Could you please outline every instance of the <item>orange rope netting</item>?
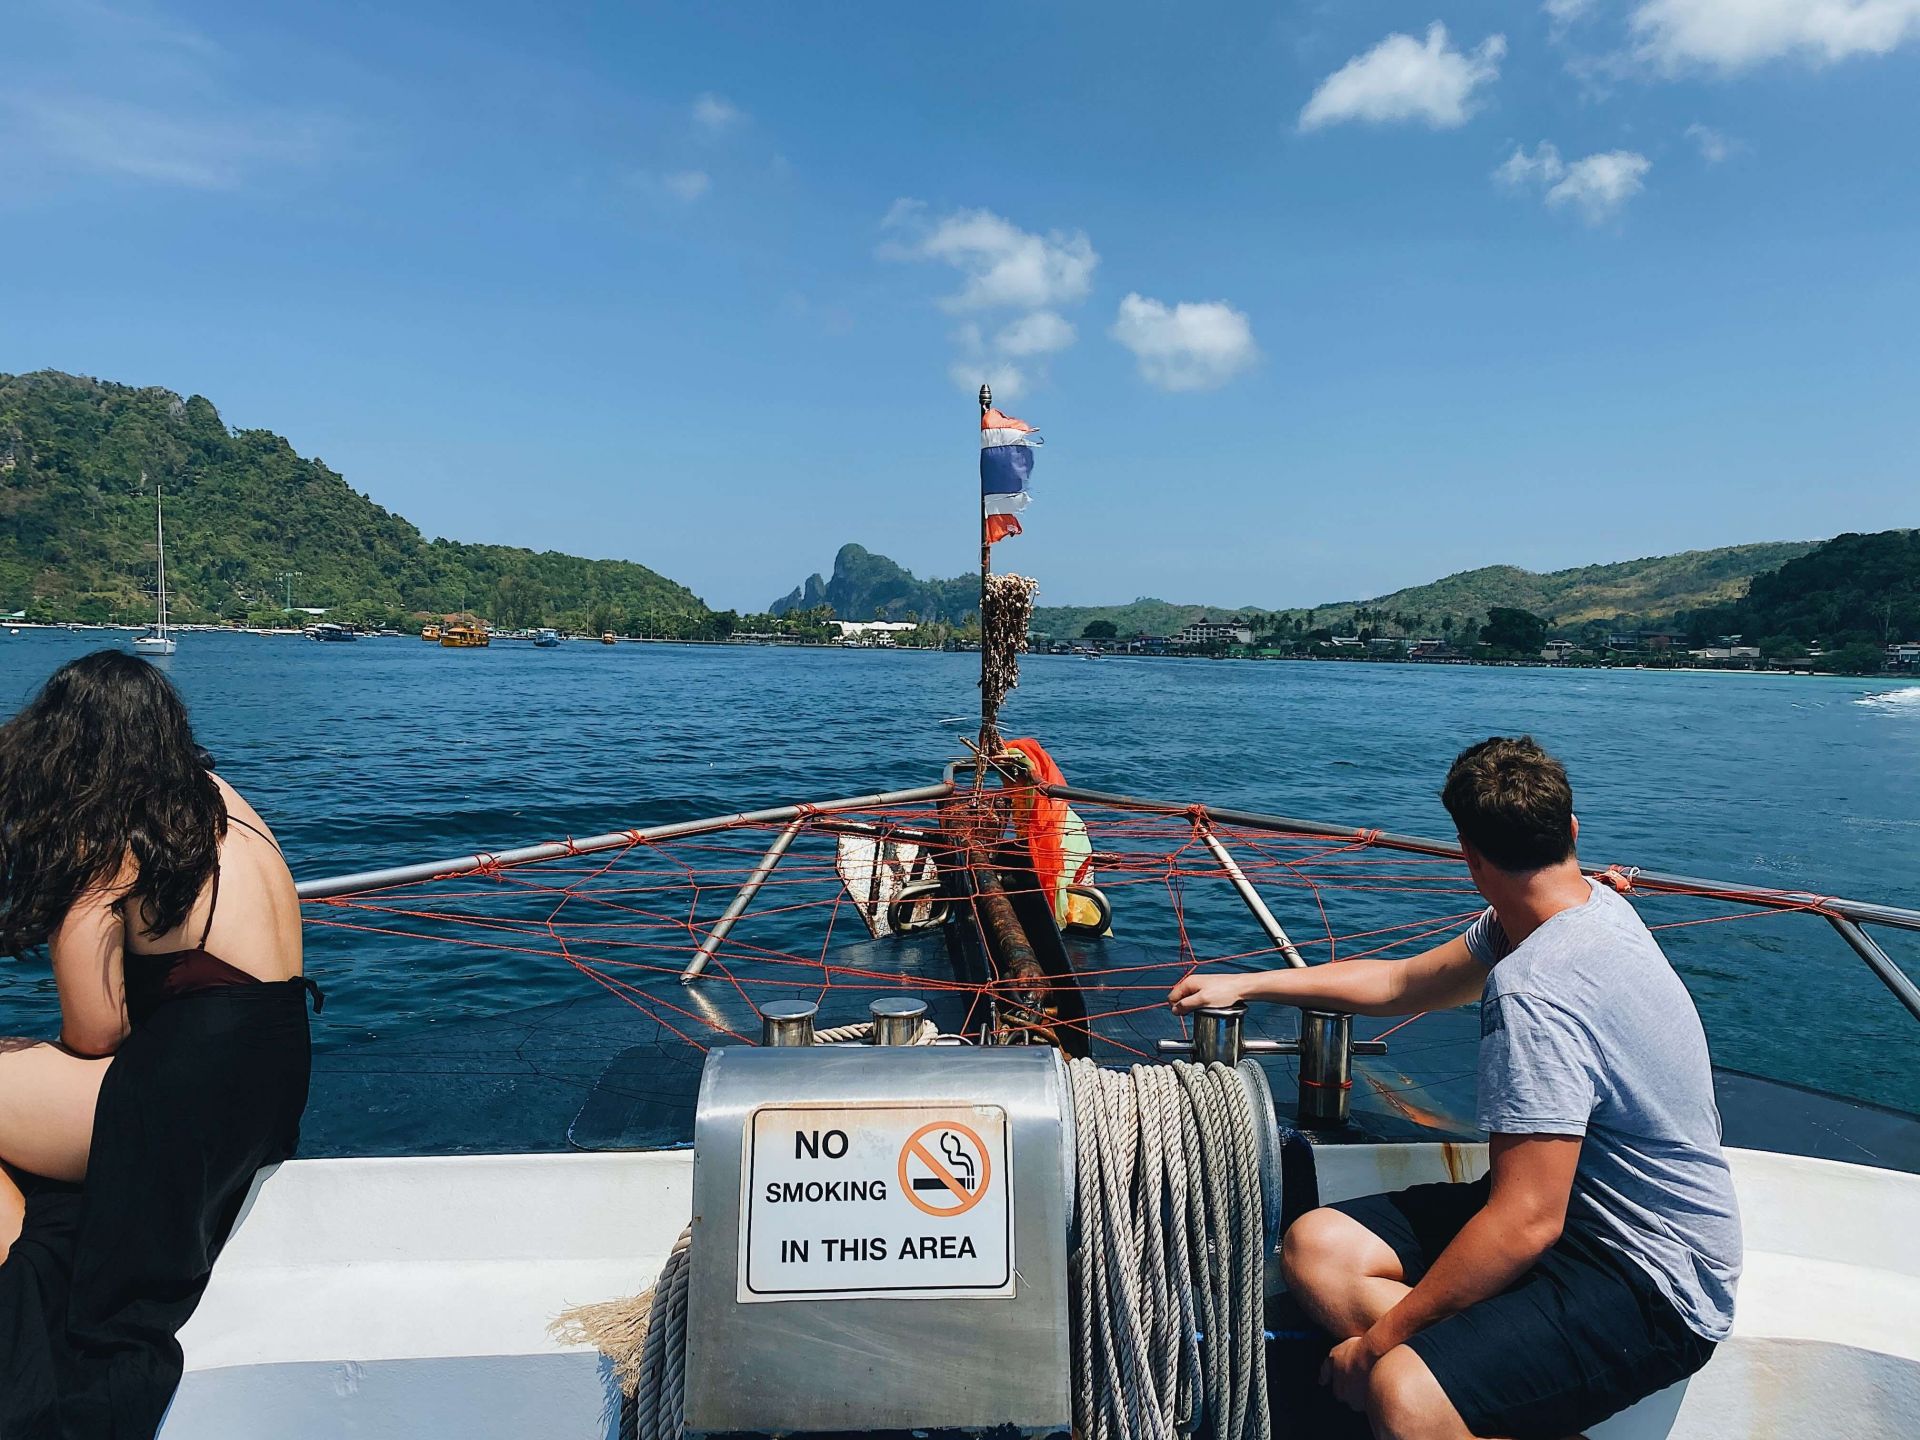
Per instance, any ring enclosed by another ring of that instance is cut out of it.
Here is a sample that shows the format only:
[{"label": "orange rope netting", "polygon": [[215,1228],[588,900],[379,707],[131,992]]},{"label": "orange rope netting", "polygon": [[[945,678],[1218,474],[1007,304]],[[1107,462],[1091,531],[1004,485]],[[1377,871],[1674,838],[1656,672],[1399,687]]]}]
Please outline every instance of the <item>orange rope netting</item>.
[{"label": "orange rope netting", "polygon": [[[342,940],[363,936],[390,952],[439,945],[495,971],[510,959],[551,965],[613,995],[691,1046],[756,1040],[740,1028],[760,997],[807,988],[825,1010],[829,998],[908,990],[956,996],[967,1004],[968,1027],[1007,981],[977,983],[893,968],[870,947],[856,959],[846,941],[869,939],[837,864],[837,828],[853,821],[895,838],[918,837],[935,866],[957,865],[968,822],[998,839],[998,821],[957,822],[951,803],[927,803],[824,814],[803,809],[794,843],[710,960],[708,985],[724,985],[746,1006],[731,1018],[676,979],[788,822],[739,822],[699,835],[654,843],[638,835],[621,847],[516,866],[491,861],[428,881],[306,901],[307,923]],[[1200,808],[1080,806],[1094,846],[1092,881],[1111,902],[1116,935],[1135,948],[1105,957],[1076,977],[1087,1016],[1064,1023],[1087,1028],[1160,1008],[1172,978],[1205,967],[1255,968],[1276,963],[1276,952],[1248,915],[1204,840],[1208,832],[1223,843],[1311,962],[1409,956],[1460,932],[1483,905],[1458,861],[1386,849],[1372,831],[1341,841],[1219,824]],[[1821,909],[1819,898],[1781,894],[1774,909],[1738,908],[1653,923],[1658,931]],[[1601,878],[1630,891],[1632,872],[1613,870]],[[1699,904],[1725,899],[1705,889],[1679,897]],[[1007,790],[988,803],[1005,806]]]}]

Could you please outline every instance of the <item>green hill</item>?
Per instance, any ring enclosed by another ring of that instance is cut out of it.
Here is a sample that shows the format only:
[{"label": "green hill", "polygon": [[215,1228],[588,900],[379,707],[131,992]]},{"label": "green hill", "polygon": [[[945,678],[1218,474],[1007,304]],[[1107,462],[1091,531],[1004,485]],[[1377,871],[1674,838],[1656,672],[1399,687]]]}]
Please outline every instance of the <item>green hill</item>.
[{"label": "green hill", "polygon": [[[1034,630],[1061,639],[1079,637],[1090,620],[1111,620],[1120,635],[1167,635],[1202,617],[1247,619],[1258,630],[1299,619],[1305,628],[1353,629],[1364,623],[1439,634],[1449,618],[1460,631],[1481,624],[1494,606],[1520,608],[1549,618],[1562,630],[1596,619],[1629,625],[1737,601],[1753,577],[1808,554],[1818,541],[1749,544],[1581,567],[1542,574],[1510,566],[1484,567],[1370,599],[1338,601],[1280,612],[1263,607],[1180,604],[1146,596],[1122,605],[1037,607]],[[839,551],[830,579],[816,574],[771,607],[776,614],[827,604],[843,619],[901,618],[908,613],[959,623],[977,608],[978,577],[922,581],[888,558],[850,544]]]},{"label": "green hill", "polygon": [[1034,626],[1056,637],[1079,636],[1088,620],[1113,620],[1120,634],[1169,634],[1201,616],[1246,618],[1258,629],[1280,617],[1302,620],[1307,628],[1353,629],[1367,622],[1405,632],[1439,633],[1449,618],[1460,630],[1482,622],[1493,607],[1513,607],[1551,618],[1556,628],[1569,628],[1594,619],[1631,624],[1738,600],[1752,578],[1808,553],[1820,542],[1796,541],[1748,544],[1538,573],[1511,566],[1483,567],[1369,599],[1337,601],[1278,612],[1258,607],[1179,605],[1143,598],[1123,606],[1039,607]]},{"label": "green hill", "polygon": [[47,619],[138,620],[150,614],[154,564],[153,484],[165,486],[169,590],[177,620],[279,619],[286,571],[298,572],[296,603],[330,608],[337,617],[383,623],[468,609],[505,626],[554,624],[699,633],[711,613],[693,593],[639,564],[424,537],[416,527],[355,490],[320,460],[298,457],[285,439],[264,429],[229,430],[209,400],[50,372],[0,377],[0,607]]},{"label": "green hill", "polygon": [[1815,549],[1817,540],[1747,544],[1539,573],[1510,566],[1488,566],[1374,598],[1320,607],[1322,613],[1349,617],[1360,608],[1379,615],[1484,616],[1494,605],[1518,608],[1549,617],[1562,628],[1591,620],[1644,619],[1738,599],[1754,576],[1772,570]]},{"label": "green hill", "polygon": [[1036,631],[1061,640],[1080,637],[1087,623],[1094,620],[1111,620],[1119,636],[1149,635],[1168,636],[1197,619],[1240,617],[1259,628],[1274,612],[1259,607],[1183,605],[1151,597],[1140,597],[1127,604],[1098,606],[1037,606],[1033,623]]}]

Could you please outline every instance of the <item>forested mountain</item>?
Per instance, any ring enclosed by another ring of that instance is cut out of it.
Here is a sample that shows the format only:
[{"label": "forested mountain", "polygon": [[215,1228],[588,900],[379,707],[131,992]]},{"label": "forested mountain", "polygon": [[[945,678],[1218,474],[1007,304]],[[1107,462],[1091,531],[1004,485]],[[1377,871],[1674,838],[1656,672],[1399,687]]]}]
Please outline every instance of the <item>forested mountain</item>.
[{"label": "forested mountain", "polygon": [[[1280,612],[1256,606],[1201,606],[1144,597],[1123,605],[1037,607],[1033,628],[1054,638],[1078,638],[1090,621],[1110,621],[1120,635],[1168,635],[1202,616],[1245,618],[1258,630],[1302,620],[1305,628],[1353,629],[1365,624],[1431,632],[1477,629],[1494,607],[1519,608],[1551,619],[1558,629],[1596,620],[1636,623],[1731,602],[1742,596],[1751,577],[1808,553],[1818,541],[1749,544],[1583,567],[1542,574],[1510,566],[1488,566],[1368,600],[1345,600]],[[844,619],[900,618],[907,613],[959,622],[977,608],[978,576],[924,582],[886,557],[849,544],[838,553],[831,579],[816,575],[774,605],[774,614],[828,603]]]},{"label": "forested mountain", "polygon": [[845,620],[902,619],[910,614],[922,620],[935,620],[958,624],[974,616],[978,608],[979,580],[977,573],[946,580],[921,580],[889,558],[874,554],[858,544],[847,544],[837,553],[830,579],[816,573],[768,608],[775,615],[811,610],[822,603],[831,607],[836,617]]},{"label": "forested mountain", "polygon": [[329,607],[338,618],[397,624],[409,616],[470,610],[501,625],[561,624],[698,634],[710,611],[693,593],[639,564],[424,537],[416,527],[355,490],[320,460],[298,457],[285,439],[264,429],[229,430],[209,400],[50,372],[0,377],[0,610],[25,610],[36,619],[136,620],[150,614],[154,569],[154,486],[165,486],[169,589],[177,620],[280,620],[287,572],[297,572],[295,604]]},{"label": "forested mountain", "polygon": [[1740,633],[1751,643],[1764,644],[1770,641],[1820,642],[1829,647],[1851,644],[1878,645],[1920,637],[1920,530],[1897,530],[1869,534],[1845,533],[1766,574],[1755,576],[1745,595],[1732,604],[1696,610],[1682,618],[1693,636],[1704,639],[1719,633]]}]

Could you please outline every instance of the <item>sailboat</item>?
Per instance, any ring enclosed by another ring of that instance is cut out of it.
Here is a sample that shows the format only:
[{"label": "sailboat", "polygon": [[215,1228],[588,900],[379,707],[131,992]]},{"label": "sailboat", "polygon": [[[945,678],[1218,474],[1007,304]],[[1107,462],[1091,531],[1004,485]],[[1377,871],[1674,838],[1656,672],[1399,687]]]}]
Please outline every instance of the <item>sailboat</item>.
[{"label": "sailboat", "polygon": [[177,652],[177,642],[170,636],[167,615],[167,598],[165,574],[164,528],[160,487],[156,485],[157,589],[157,621],[147,634],[136,637],[132,643],[136,653],[148,655],[171,655]]}]

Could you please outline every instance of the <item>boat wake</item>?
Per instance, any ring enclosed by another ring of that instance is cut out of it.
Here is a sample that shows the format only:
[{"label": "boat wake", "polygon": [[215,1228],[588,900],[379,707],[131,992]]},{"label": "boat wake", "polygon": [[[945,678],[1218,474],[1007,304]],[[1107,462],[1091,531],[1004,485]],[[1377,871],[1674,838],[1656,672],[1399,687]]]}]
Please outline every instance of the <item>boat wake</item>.
[{"label": "boat wake", "polygon": [[1920,719],[1920,685],[1911,685],[1896,689],[1871,693],[1858,698],[1855,703],[1873,709]]}]

